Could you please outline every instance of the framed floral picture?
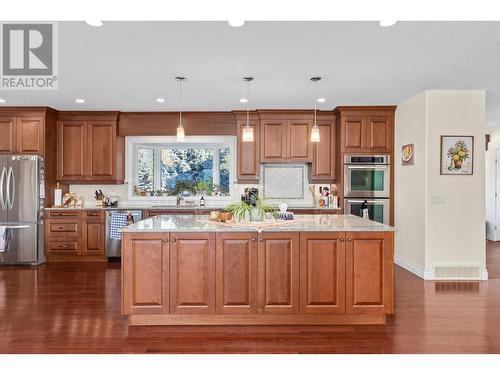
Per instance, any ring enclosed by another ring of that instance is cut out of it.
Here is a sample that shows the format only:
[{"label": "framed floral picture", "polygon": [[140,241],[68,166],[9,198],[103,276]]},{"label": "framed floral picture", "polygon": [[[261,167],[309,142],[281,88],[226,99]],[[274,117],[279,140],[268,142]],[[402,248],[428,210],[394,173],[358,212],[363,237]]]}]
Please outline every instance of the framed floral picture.
[{"label": "framed floral picture", "polygon": [[440,173],[443,175],[473,175],[473,152],[474,136],[453,136],[445,135],[441,137],[441,160]]}]

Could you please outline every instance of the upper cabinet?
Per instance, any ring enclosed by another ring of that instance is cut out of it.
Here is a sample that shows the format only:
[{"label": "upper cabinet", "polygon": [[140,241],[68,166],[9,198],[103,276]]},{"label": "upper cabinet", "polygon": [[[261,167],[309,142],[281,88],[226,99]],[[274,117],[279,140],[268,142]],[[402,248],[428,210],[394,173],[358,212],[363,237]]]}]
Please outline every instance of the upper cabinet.
[{"label": "upper cabinet", "polygon": [[34,154],[43,155],[45,143],[44,129],[45,123],[45,113],[32,113],[20,111],[11,115],[3,115],[3,111],[0,112],[0,154]]},{"label": "upper cabinet", "polygon": [[57,152],[58,156],[57,175],[58,181],[63,181],[83,183],[122,183],[124,178],[124,138],[117,135],[117,112],[60,112],[57,130]]},{"label": "upper cabinet", "polygon": [[260,147],[261,153],[261,162],[266,163],[279,163],[312,162],[312,144],[310,140],[310,134],[313,122],[313,115],[311,111],[259,111],[261,122],[261,143]]},{"label": "upper cabinet", "polygon": [[318,114],[317,123],[320,133],[320,142],[312,144],[313,155],[312,164],[310,168],[310,174],[309,178],[310,182],[334,182],[336,177],[336,123],[335,118],[332,113],[322,115]]},{"label": "upper cabinet", "polygon": [[243,128],[247,125],[246,112],[239,111],[234,113],[236,117],[237,127],[237,181],[245,183],[258,183],[260,175],[260,120],[257,113],[249,114],[249,124],[252,128],[254,132],[254,142],[243,142],[242,138]]},{"label": "upper cabinet", "polygon": [[393,137],[394,115],[395,107],[391,106],[382,106],[378,107],[339,107],[335,109],[340,127],[340,151],[343,153],[391,153],[393,150]]}]

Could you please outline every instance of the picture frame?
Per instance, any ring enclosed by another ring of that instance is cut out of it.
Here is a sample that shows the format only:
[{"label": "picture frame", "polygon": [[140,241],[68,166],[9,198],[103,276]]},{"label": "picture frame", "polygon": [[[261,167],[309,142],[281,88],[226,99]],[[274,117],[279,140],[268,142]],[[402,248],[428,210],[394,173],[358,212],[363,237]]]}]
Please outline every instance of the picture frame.
[{"label": "picture frame", "polygon": [[401,165],[404,166],[409,166],[414,164],[414,144],[412,143],[410,144],[406,144],[401,147]]},{"label": "picture frame", "polygon": [[473,175],[474,151],[474,136],[448,135],[442,135],[440,145],[440,175]]}]

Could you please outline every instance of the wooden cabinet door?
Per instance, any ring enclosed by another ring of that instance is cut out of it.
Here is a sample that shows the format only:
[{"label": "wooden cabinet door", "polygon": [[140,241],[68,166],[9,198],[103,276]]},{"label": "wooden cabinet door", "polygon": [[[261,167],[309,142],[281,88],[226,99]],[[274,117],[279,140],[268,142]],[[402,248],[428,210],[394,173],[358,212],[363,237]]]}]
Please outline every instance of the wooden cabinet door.
[{"label": "wooden cabinet door", "polygon": [[362,152],[364,147],[365,129],[364,125],[364,121],[362,117],[354,116],[346,116],[342,121],[343,133],[342,152]]},{"label": "wooden cabinet door", "polygon": [[238,314],[257,313],[257,233],[244,232],[246,233],[216,233],[216,312],[219,314]]},{"label": "wooden cabinet door", "polygon": [[0,117],[0,153],[5,154],[10,154],[16,152],[16,142],[17,144],[16,135],[16,119],[13,117]]},{"label": "wooden cabinet door", "polygon": [[123,237],[122,252],[122,314],[169,314],[169,233],[133,233],[133,239],[131,234],[124,233]]},{"label": "wooden cabinet door", "polygon": [[172,233],[171,238],[170,261],[171,259],[170,272],[170,313],[175,314],[204,314],[215,313],[215,234],[206,232],[186,233]]},{"label": "wooden cabinet door", "polygon": [[86,129],[86,121],[69,121],[58,121],[57,144],[58,149],[57,172],[57,180],[72,181],[85,180],[86,172],[84,167],[85,163],[86,145],[87,136]]},{"label": "wooden cabinet door", "polygon": [[96,221],[87,220],[84,225],[83,231],[84,241],[83,240],[84,245],[82,251],[82,255],[104,255],[105,242],[104,231],[105,231],[104,224]]},{"label": "wooden cabinet door", "polygon": [[261,162],[286,162],[287,155],[286,148],[287,150],[286,141],[286,132],[287,124],[286,120],[261,120]]},{"label": "wooden cabinet door", "polygon": [[331,121],[318,121],[317,123],[320,133],[320,142],[313,144],[313,156],[311,170],[310,181],[331,182],[335,181],[335,161],[336,157],[335,152],[335,123]]},{"label": "wooden cabinet door", "polygon": [[367,117],[365,121],[366,127],[366,142],[365,146],[368,151],[373,152],[384,153],[388,153],[392,151],[392,119],[388,117]]},{"label": "wooden cabinet door", "polygon": [[44,120],[40,117],[17,117],[16,120],[17,152],[25,154],[44,154]]},{"label": "wooden cabinet door", "polygon": [[277,232],[273,233],[259,233],[258,252],[258,304],[260,313],[283,314],[299,312],[299,234],[294,232]]},{"label": "wooden cabinet door", "polygon": [[249,182],[258,182],[260,174],[260,125],[258,120],[252,120],[249,124],[254,130],[254,142],[242,142],[242,128],[246,125],[246,121],[237,121],[237,137],[238,141],[237,158],[237,177],[238,181]]},{"label": "wooden cabinet door", "polygon": [[315,233],[300,233],[300,309],[301,313],[345,313],[345,236],[344,232]]},{"label": "wooden cabinet door", "polygon": [[116,145],[116,122],[112,121],[98,121],[94,120],[88,122],[87,138],[88,142],[86,158],[87,166],[86,171],[87,179],[99,181],[113,180],[115,173],[116,157],[115,153]]},{"label": "wooden cabinet door", "polygon": [[290,162],[308,162],[312,161],[312,143],[310,140],[312,124],[312,120],[287,120],[287,160]]},{"label": "wooden cabinet door", "polygon": [[346,232],[346,313],[393,313],[394,298],[393,253],[393,232]]}]

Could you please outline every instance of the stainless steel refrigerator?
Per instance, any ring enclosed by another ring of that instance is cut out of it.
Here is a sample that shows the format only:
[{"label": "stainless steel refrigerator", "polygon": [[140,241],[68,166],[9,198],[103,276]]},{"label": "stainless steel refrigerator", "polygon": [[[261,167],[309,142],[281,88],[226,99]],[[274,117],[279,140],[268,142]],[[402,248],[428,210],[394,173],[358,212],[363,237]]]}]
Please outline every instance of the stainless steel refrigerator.
[{"label": "stainless steel refrigerator", "polygon": [[44,161],[42,157],[33,155],[0,155],[0,226],[6,226],[10,237],[6,251],[0,253],[0,264],[26,264],[35,265],[45,262],[45,258],[43,246],[44,240],[43,220],[44,198]]}]

